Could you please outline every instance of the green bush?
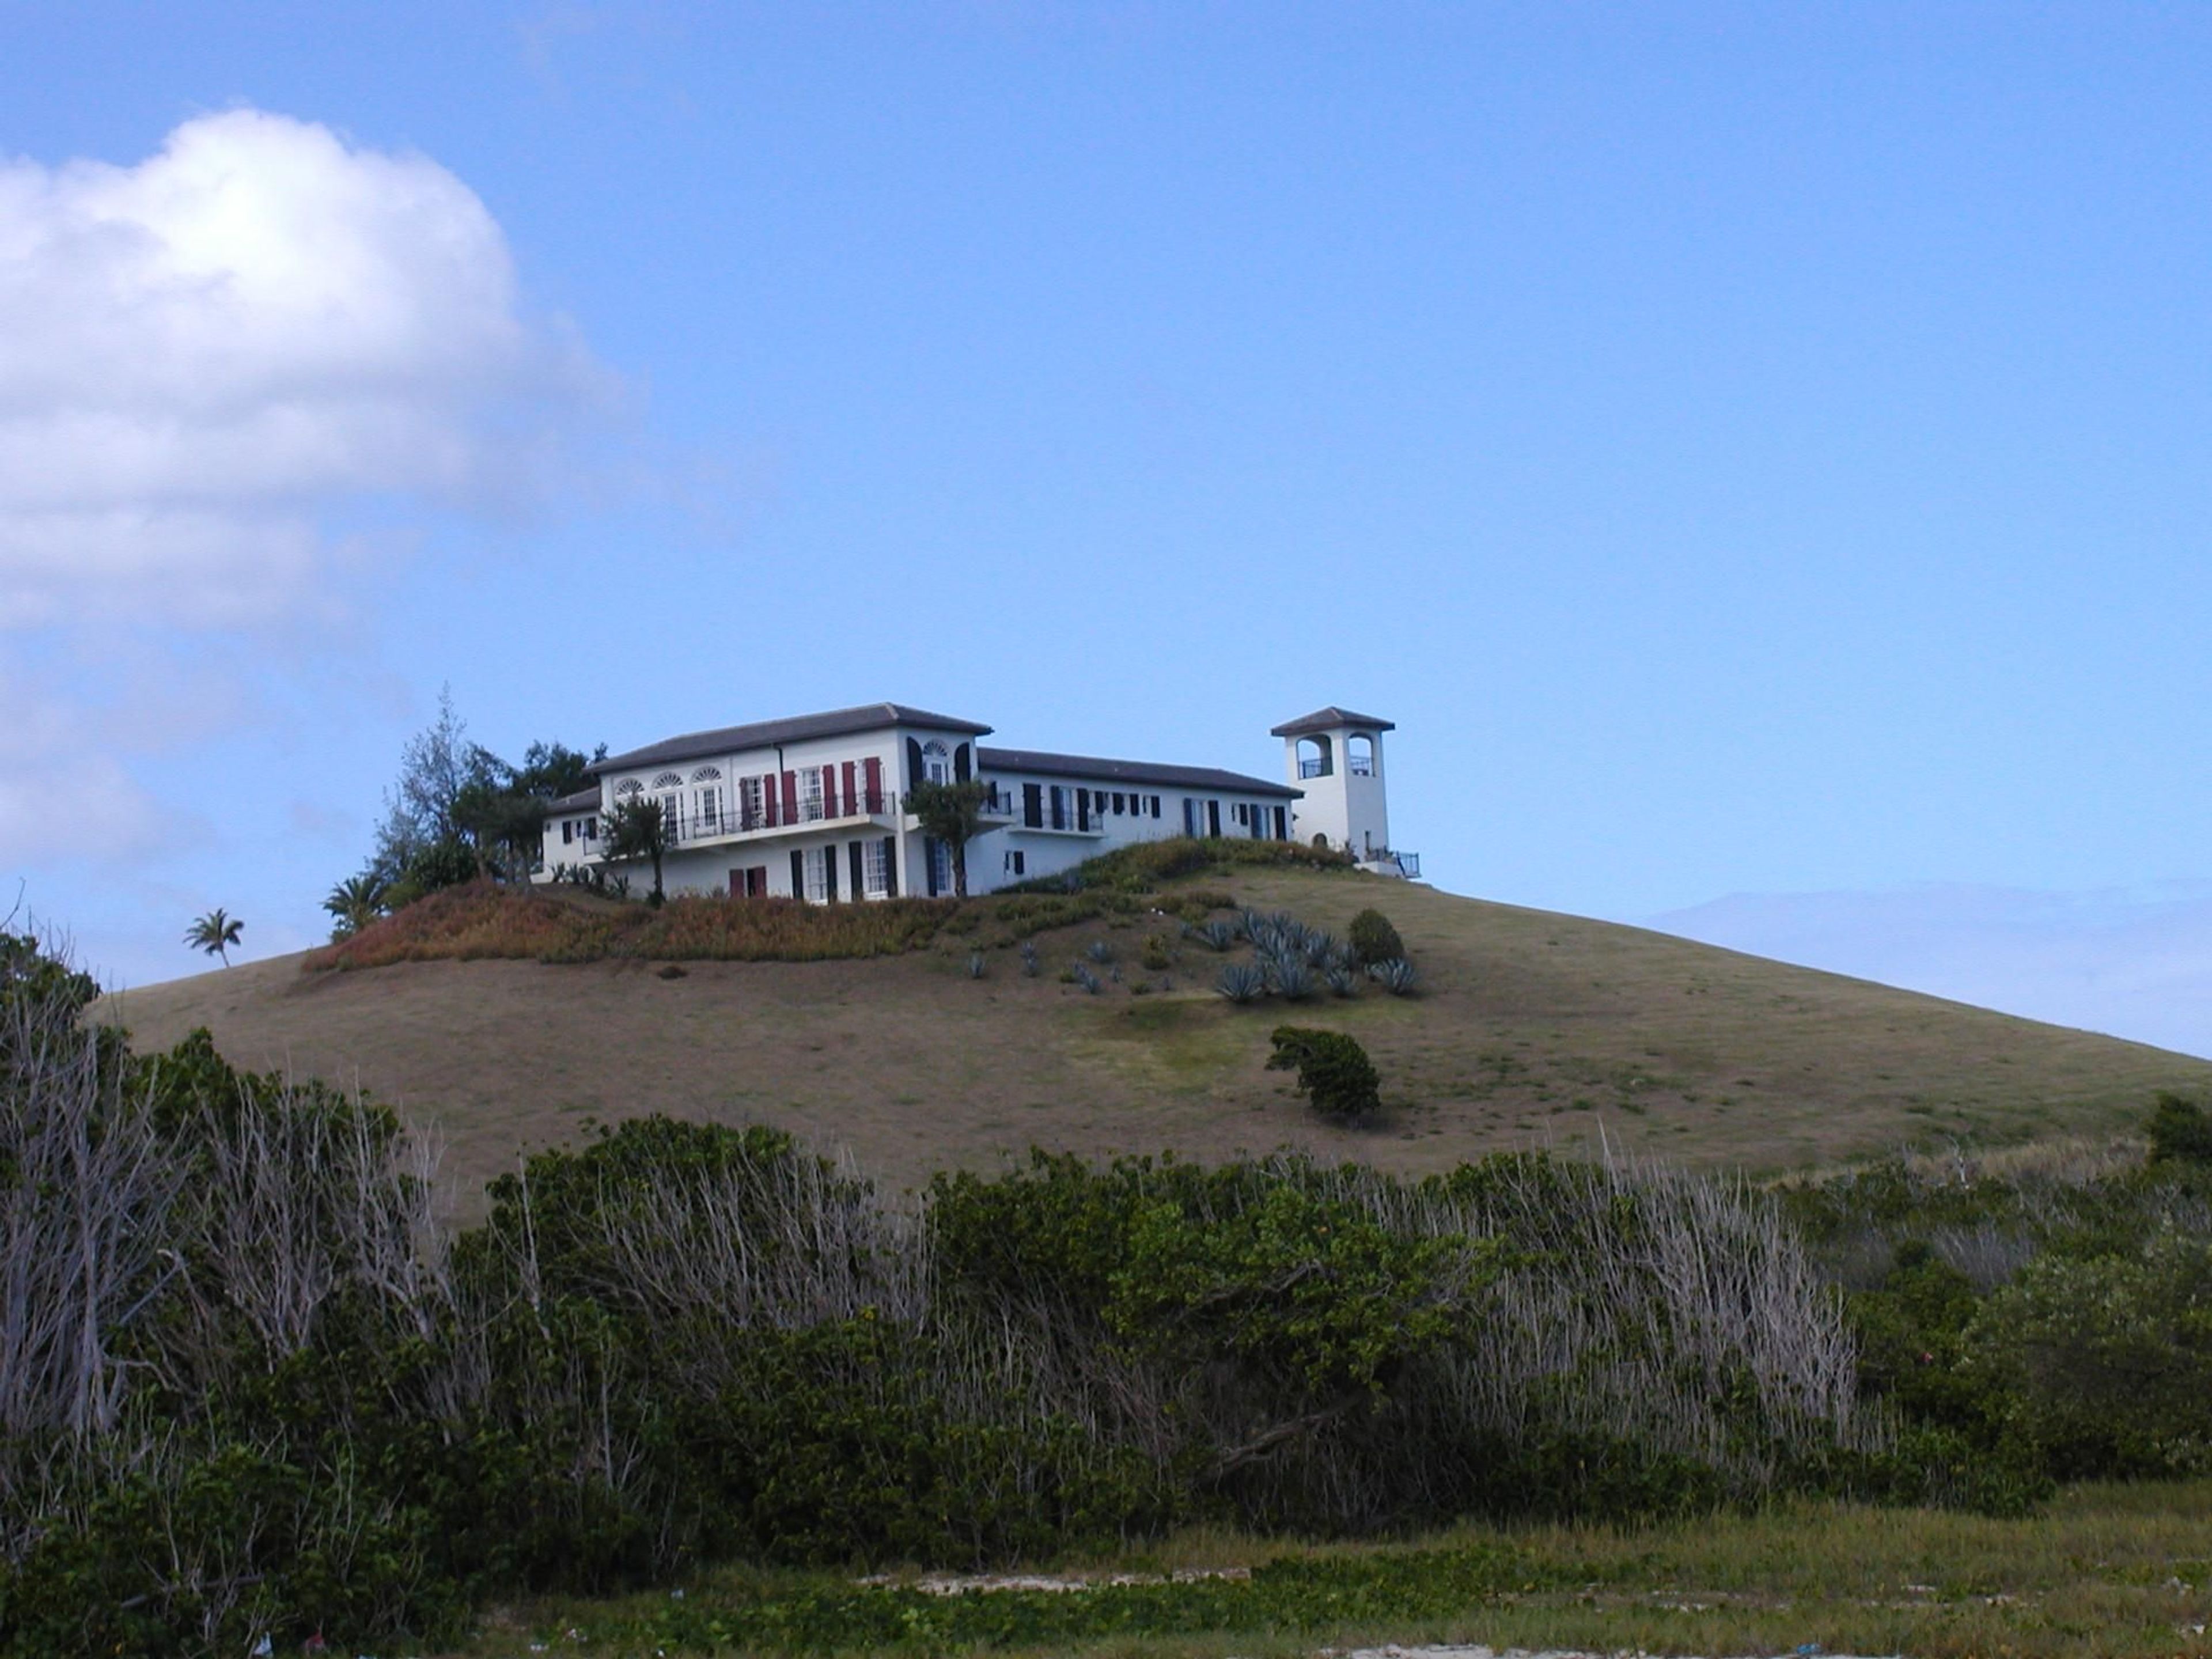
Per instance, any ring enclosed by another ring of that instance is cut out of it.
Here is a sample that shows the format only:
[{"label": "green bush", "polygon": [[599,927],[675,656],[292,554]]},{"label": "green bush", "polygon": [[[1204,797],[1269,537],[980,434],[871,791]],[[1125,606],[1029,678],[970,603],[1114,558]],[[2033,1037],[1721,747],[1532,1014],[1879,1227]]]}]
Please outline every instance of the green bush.
[{"label": "green bush", "polygon": [[1379,1079],[1364,1048],[1352,1037],[1335,1031],[1285,1025],[1276,1028],[1270,1036],[1274,1052],[1268,1062],[1270,1069],[1296,1070],[1298,1087],[1319,1116],[1338,1122],[1359,1121],[1380,1110]]},{"label": "green bush", "polygon": [[2212,1164],[2212,1120],[2201,1107],[2172,1093],[2160,1093],[2148,1127],[2152,1164]]},{"label": "green bush", "polygon": [[1351,924],[1348,938],[1355,966],[1366,967],[1406,957],[1406,950],[1397,930],[1382,913],[1370,907],[1358,913]]}]

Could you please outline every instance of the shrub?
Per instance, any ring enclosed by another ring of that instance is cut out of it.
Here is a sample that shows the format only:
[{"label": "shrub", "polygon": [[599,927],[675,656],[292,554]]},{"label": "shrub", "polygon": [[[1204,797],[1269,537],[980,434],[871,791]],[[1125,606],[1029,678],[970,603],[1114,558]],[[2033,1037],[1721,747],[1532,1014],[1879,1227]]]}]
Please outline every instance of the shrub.
[{"label": "shrub", "polygon": [[1249,963],[1232,963],[1224,965],[1217,979],[1216,988],[1218,994],[1238,1005],[1249,1004],[1265,994],[1267,988],[1266,975],[1257,966]]},{"label": "shrub", "polygon": [[1333,1121],[1358,1121],[1380,1110],[1379,1078],[1363,1047],[1350,1036],[1325,1030],[1285,1025],[1276,1028],[1270,1036],[1274,1052],[1268,1063],[1270,1069],[1296,1070],[1297,1089],[1306,1095],[1316,1114]]},{"label": "shrub", "polygon": [[986,957],[981,951],[971,951],[967,960],[967,975],[972,980],[982,980],[986,975],[988,965]]},{"label": "shrub", "polygon": [[1107,940],[1102,939],[1091,941],[1085,949],[1085,953],[1091,962],[1103,965],[1110,964],[1115,959],[1115,954],[1111,945]]},{"label": "shrub", "polygon": [[1236,943],[1237,933],[1237,927],[1227,920],[1212,920],[1192,930],[1192,935],[1216,953],[1225,952]]},{"label": "shrub", "polygon": [[1392,994],[1404,996],[1412,994],[1416,988],[1418,975],[1412,964],[1402,957],[1394,957],[1375,964],[1369,970],[1370,976]]},{"label": "shrub", "polygon": [[1401,939],[1391,922],[1378,910],[1368,907],[1355,915],[1349,930],[1349,942],[1356,965],[1368,967],[1394,959],[1405,959],[1407,953]]},{"label": "shrub", "polygon": [[1170,946],[1165,938],[1158,933],[1147,933],[1140,951],[1141,966],[1151,971],[1163,971],[1172,965],[1172,957]]},{"label": "shrub", "polygon": [[1291,955],[1267,958],[1265,966],[1266,977],[1273,988],[1287,1000],[1302,1001],[1312,996],[1316,988],[1316,975],[1301,957]]},{"label": "shrub", "polygon": [[2212,1120],[2201,1107],[2172,1093],[2160,1092],[2148,1127],[2152,1164],[2212,1164]]}]

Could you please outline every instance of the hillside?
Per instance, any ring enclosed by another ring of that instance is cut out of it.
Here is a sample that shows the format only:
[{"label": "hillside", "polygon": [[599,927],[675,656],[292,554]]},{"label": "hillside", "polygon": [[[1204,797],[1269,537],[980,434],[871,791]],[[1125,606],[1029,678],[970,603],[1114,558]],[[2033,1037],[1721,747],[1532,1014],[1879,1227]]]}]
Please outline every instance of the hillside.
[{"label": "hillside", "polygon": [[[166,1044],[204,1024],[233,1062],[357,1082],[416,1120],[440,1126],[460,1205],[522,1150],[576,1136],[589,1121],[645,1112],[774,1123],[854,1154],[863,1168],[897,1186],[949,1165],[990,1167],[1032,1144],[1089,1153],[1170,1149],[1201,1158],[1292,1145],[1414,1173],[1507,1147],[1618,1148],[1764,1172],[1866,1156],[1914,1142],[2009,1141],[2134,1126],[2160,1088],[2212,1097],[2212,1063],[1617,926],[1477,901],[1349,873],[1242,869],[1218,878],[1240,901],[1341,933],[1364,904],[1386,908],[1422,972],[1422,995],[1231,1006],[1210,991],[1222,957],[1186,943],[1165,993],[1115,984],[1096,997],[1057,976],[1093,939],[1109,940],[1132,984],[1144,934],[1175,933],[1170,921],[1099,921],[1036,936],[1044,972],[1025,978],[1010,945],[988,949],[986,977],[968,977],[969,941],[947,936],[908,955],[817,962],[687,962],[682,977],[660,977],[653,961],[413,961],[344,972],[305,971],[301,957],[275,959],[115,994],[98,1006],[143,1048]],[[1389,1121],[1363,1130],[1334,1130],[1310,1119],[1282,1073],[1264,1070],[1269,1030],[1284,1018],[1348,1030],[1369,1047],[1383,1077]]]}]

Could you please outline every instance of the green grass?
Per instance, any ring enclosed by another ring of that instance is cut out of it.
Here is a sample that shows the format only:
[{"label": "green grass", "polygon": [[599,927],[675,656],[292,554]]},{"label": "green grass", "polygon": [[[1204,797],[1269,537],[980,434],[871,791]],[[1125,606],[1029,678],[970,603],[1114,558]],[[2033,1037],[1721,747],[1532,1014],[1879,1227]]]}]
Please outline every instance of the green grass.
[{"label": "green grass", "polygon": [[550,1601],[507,1611],[468,1653],[492,1659],[548,1649],[600,1654],[895,1651],[1263,1656],[1383,1643],[1462,1643],[1702,1655],[1792,1652],[1815,1643],[1829,1653],[2039,1656],[2166,1655],[2207,1652],[2202,1628],[2212,1613],[2212,1482],[2080,1487],[2029,1519],[1994,1520],[1941,1511],[1804,1504],[1622,1532],[1595,1528],[1463,1530],[1398,1546],[1338,1549],[1196,1534],[1139,1558],[1076,1564],[1079,1575],[1249,1569],[1249,1577],[933,1595],[908,1582],[864,1584],[842,1576],[721,1571],[668,1590],[602,1601]]}]

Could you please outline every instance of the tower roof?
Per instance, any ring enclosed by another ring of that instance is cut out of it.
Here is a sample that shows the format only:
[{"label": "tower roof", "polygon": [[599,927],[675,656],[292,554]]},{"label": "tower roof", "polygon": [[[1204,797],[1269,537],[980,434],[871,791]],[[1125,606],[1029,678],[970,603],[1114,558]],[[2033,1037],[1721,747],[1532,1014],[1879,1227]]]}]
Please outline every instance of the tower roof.
[{"label": "tower roof", "polygon": [[1395,730],[1395,723],[1377,717],[1350,711],[1331,705],[1294,720],[1273,727],[1270,734],[1279,737],[1291,738],[1322,732],[1346,726],[1366,728],[1379,732]]}]

